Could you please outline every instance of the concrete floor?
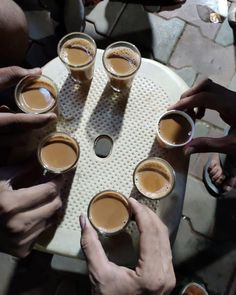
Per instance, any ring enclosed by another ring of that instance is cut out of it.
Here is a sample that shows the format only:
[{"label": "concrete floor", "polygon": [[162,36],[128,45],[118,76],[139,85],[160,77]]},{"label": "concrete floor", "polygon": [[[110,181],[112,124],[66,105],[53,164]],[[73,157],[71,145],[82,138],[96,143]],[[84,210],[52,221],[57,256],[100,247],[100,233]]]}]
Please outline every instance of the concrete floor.
[{"label": "concrete floor", "polygon": [[[144,6],[138,1],[112,1],[105,0],[93,7],[86,7],[86,22],[85,31],[95,39],[99,47],[103,48],[114,40],[127,40],[136,44],[142,50],[142,56],[154,59],[167,65],[175,71],[191,86],[204,77],[210,77],[215,81],[236,91],[235,43],[234,34],[226,19],[221,23],[211,23],[203,19],[211,9],[217,11],[219,3],[224,4],[222,0],[187,0],[182,6],[174,5],[165,6],[155,5]],[[190,164],[183,214],[178,233],[173,249],[174,262],[177,278],[177,287],[173,294],[177,294],[182,285],[189,281],[195,280],[204,284],[211,294],[220,295],[228,294],[236,271],[236,240],[235,236],[236,204],[236,199],[218,200],[209,195],[202,182],[202,169],[209,155],[193,155]],[[88,285],[85,278],[66,274],[50,269],[51,256],[45,254],[34,252],[31,256],[20,262],[10,256],[1,254],[0,275],[0,295],[9,294],[54,294],[61,283],[64,287],[75,284],[79,294],[88,294]],[[49,60],[56,56],[56,45],[63,31],[57,27],[55,35],[55,22],[51,22],[48,12],[44,8],[40,7],[37,0],[31,1],[23,1],[30,26],[30,35],[32,42],[26,59],[29,66],[42,66]],[[225,125],[215,112],[209,110],[203,119],[197,123],[197,136],[222,136]],[[236,5],[232,1],[228,1],[228,6]],[[233,290],[229,295],[236,294]],[[69,290],[66,294],[73,294]]]}]

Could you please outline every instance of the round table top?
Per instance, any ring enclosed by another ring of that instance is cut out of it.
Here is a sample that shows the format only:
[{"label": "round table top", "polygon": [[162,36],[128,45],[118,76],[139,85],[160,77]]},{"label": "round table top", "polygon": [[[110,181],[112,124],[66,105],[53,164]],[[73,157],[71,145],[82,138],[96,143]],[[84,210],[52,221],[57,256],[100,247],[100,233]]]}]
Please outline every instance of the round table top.
[{"label": "round table top", "polygon": [[[80,246],[80,235],[79,216],[82,212],[87,214],[87,206],[92,197],[100,191],[108,189],[119,191],[128,197],[132,196],[148,206],[157,213],[169,229],[171,242],[173,242],[178,228],[182,211],[188,168],[188,160],[184,155],[182,150],[165,150],[159,147],[156,138],[157,120],[160,114],[164,112],[168,106],[177,101],[182,93],[188,88],[184,81],[176,74],[167,67],[157,62],[143,58],[141,66],[135,78],[130,92],[126,95],[119,95],[113,92],[107,82],[107,77],[102,64],[102,55],[103,51],[98,49],[96,59],[94,77],[90,86],[80,86],[74,83],[68,75],[67,70],[58,57],[44,66],[43,73],[53,79],[59,88],[59,104],[60,114],[57,130],[69,132],[80,144],[81,154],[75,174],[66,176],[66,184],[63,191],[64,212],[63,219],[52,236],[40,240],[36,246],[40,250],[81,259],[83,265],[83,256]],[[166,159],[174,168],[176,175],[175,188],[169,196],[159,201],[145,199],[133,188],[132,175],[133,171],[138,162],[150,156],[158,156]],[[136,262],[139,237],[135,222],[131,222],[125,232],[120,236],[102,239],[103,245],[109,258],[117,263],[130,266]],[[113,147],[111,155],[105,159],[98,158],[94,152],[94,142],[97,137],[104,134],[110,136],[113,141]]]}]

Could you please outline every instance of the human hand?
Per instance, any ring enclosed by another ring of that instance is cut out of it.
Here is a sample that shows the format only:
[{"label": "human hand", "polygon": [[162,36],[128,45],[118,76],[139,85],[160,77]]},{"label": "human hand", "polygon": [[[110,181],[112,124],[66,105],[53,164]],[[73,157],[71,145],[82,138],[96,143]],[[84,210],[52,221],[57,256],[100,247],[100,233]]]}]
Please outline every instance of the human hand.
[{"label": "human hand", "polygon": [[26,69],[16,66],[10,66],[12,67],[8,67],[0,68],[0,91],[2,91],[8,88],[9,87],[14,86],[19,80],[28,75],[41,75],[42,73],[41,69],[39,68],[30,69]]},{"label": "human hand", "polygon": [[231,154],[236,154],[236,93],[225,88],[215,83],[208,79],[209,80],[205,80],[196,86],[183,93],[180,100],[176,104],[171,106],[169,109],[174,109],[186,111],[191,114],[192,118],[197,118],[199,119],[203,117],[205,113],[205,109],[210,109],[218,111],[221,118],[228,124],[232,127],[230,133],[226,136],[219,138],[213,138],[201,137],[193,139],[190,143],[185,146],[185,153],[190,154],[200,152],[217,152]]},{"label": "human hand", "polygon": [[[36,173],[35,167],[31,167],[23,164],[21,167],[4,167],[0,169],[0,251],[2,251],[18,257],[24,257],[29,254],[36,240],[41,233],[52,225],[57,221],[56,214],[62,205],[60,197],[60,189],[62,185],[62,178],[58,177],[45,183],[31,186],[27,186],[34,180],[39,177]],[[24,188],[15,189],[16,186],[18,181],[18,187],[24,183]]]},{"label": "human hand", "polygon": [[37,115],[31,114],[27,114],[17,113],[17,114],[1,112],[1,107],[0,109],[0,161],[3,165],[3,163],[8,163],[8,160],[11,156],[11,152],[15,147],[19,148],[28,144],[28,139],[32,130],[36,128],[40,128],[47,124],[56,120],[56,116],[54,113]]},{"label": "human hand", "polygon": [[134,270],[119,266],[109,261],[103,249],[96,232],[88,220],[84,215],[80,215],[80,223],[82,231],[81,242],[81,246],[87,259],[89,275],[93,290],[93,294],[106,295],[127,295],[146,294],[165,295],[169,294],[175,285],[175,276],[172,263],[172,257],[169,239],[168,230],[155,213],[145,206],[140,204],[134,199],[130,197],[129,201],[138,227],[140,232],[140,250],[138,264]]}]

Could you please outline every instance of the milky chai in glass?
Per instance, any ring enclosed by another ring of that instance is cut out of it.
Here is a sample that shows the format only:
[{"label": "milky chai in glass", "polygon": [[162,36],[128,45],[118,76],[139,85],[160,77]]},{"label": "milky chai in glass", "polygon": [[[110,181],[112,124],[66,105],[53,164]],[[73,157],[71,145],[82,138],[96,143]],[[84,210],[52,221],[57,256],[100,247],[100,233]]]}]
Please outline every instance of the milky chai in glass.
[{"label": "milky chai in glass", "polygon": [[93,77],[96,52],[97,50],[95,41],[88,35],[83,33],[71,33],[62,38],[58,45],[58,54],[61,60],[65,65],[70,73],[72,79],[77,83],[83,84],[91,81]]}]

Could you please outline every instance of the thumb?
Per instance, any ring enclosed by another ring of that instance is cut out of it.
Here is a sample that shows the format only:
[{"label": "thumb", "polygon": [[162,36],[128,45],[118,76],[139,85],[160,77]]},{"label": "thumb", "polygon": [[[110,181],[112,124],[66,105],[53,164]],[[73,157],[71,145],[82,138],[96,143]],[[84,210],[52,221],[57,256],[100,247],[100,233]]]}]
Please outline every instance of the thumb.
[{"label": "thumb", "polygon": [[189,155],[195,153],[217,152],[222,153],[231,154],[235,154],[236,152],[236,136],[230,135],[219,138],[213,138],[201,137],[193,139],[185,148],[184,151],[186,155]]},{"label": "thumb", "polygon": [[13,66],[9,67],[5,67],[0,69],[0,91],[1,91],[16,84],[19,80],[28,75],[41,75],[42,72],[40,68],[28,69],[23,68],[16,66]]},{"label": "thumb", "polygon": [[89,271],[93,273],[93,275],[100,273],[105,270],[108,263],[108,259],[98,238],[98,236],[95,230],[90,223],[88,219],[83,213],[80,217],[80,224],[82,232],[81,239],[81,246],[84,253],[86,257]]}]

